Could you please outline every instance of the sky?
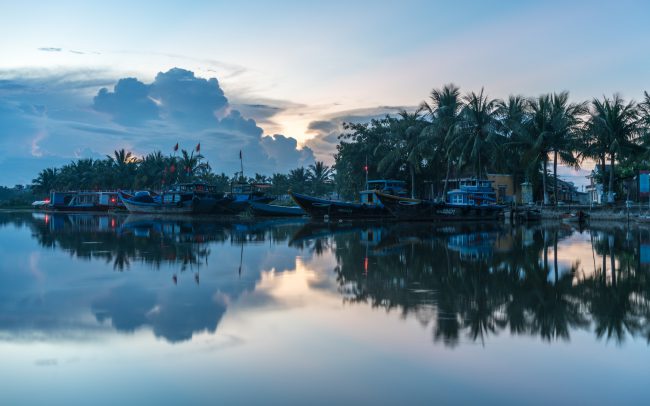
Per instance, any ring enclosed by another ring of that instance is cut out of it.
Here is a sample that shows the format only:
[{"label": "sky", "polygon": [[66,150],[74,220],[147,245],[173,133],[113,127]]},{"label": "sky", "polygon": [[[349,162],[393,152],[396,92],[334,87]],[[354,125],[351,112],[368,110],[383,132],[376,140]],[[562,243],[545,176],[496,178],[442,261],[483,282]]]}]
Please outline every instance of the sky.
[{"label": "sky", "polygon": [[[514,93],[531,96],[567,89],[575,102],[620,92],[625,98],[639,100],[650,83],[650,28],[646,21],[650,13],[650,3],[642,1],[354,1],[311,2],[307,1],[168,1],[110,2],[76,1],[41,2],[0,0],[0,185],[28,184],[42,168],[61,165],[77,158],[101,158],[122,147],[141,155],[158,149],[169,153],[177,141],[186,150],[201,142],[202,151],[216,172],[234,173],[239,168],[239,151],[243,151],[245,171],[269,174],[322,160],[331,165],[342,121],[364,121],[418,105],[434,89],[453,82],[464,91],[477,91],[483,86],[490,97],[502,98]],[[587,168],[578,174],[562,168],[564,178],[582,184]]]}]

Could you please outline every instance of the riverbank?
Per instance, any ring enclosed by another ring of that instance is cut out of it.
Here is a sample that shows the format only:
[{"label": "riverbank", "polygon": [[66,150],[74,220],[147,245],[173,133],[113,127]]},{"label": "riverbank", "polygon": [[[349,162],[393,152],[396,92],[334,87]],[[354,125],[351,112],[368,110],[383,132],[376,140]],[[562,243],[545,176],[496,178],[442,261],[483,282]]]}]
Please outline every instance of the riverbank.
[{"label": "riverbank", "polygon": [[650,210],[646,206],[642,207],[637,206],[629,208],[617,206],[612,207],[604,206],[573,205],[569,206],[547,207],[540,208],[540,213],[543,220],[561,220],[571,216],[574,216],[581,212],[587,215],[590,221],[645,221],[650,214]]}]

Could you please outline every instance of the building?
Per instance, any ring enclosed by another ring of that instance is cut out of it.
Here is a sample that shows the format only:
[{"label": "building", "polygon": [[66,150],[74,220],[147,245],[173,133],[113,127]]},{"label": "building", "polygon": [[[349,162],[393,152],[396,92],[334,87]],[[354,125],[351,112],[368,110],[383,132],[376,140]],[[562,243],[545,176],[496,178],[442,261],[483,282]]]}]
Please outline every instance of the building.
[{"label": "building", "polygon": [[514,180],[512,175],[508,174],[491,174],[487,173],[487,179],[491,181],[496,193],[496,198],[498,203],[503,204],[512,203],[520,200],[515,189]]},{"label": "building", "polygon": [[[580,203],[581,199],[584,200],[589,196],[580,196],[578,191],[575,185],[571,182],[565,181],[559,178],[557,180],[557,198],[558,202],[571,203]],[[547,183],[546,187],[547,193],[552,202],[555,197],[555,179],[551,177],[547,179]]]},{"label": "building", "polygon": [[[604,188],[602,183],[597,180],[600,178],[600,166],[597,165],[591,172],[587,177],[589,180],[589,185],[586,186],[585,190],[588,195],[588,200],[590,204],[601,204],[606,201],[606,197],[604,194]],[[607,172],[609,169],[609,165],[605,165],[605,171]]]}]

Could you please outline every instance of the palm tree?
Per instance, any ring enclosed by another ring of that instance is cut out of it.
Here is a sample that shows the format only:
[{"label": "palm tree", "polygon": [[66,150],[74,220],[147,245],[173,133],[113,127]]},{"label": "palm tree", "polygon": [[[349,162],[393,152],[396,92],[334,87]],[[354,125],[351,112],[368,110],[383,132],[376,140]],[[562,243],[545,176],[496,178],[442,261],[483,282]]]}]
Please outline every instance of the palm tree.
[{"label": "palm tree", "polygon": [[48,193],[52,190],[56,188],[58,179],[59,172],[57,168],[47,168],[42,170],[41,170],[36,178],[32,180],[33,186],[36,191],[42,193]]},{"label": "palm tree", "polygon": [[498,111],[499,101],[495,99],[489,99],[482,88],[479,94],[472,92],[464,97],[464,106],[461,112],[462,120],[460,124],[462,135],[455,138],[452,144],[454,149],[457,146],[464,163],[472,163],[475,169],[477,179],[481,178],[483,171],[483,166],[485,162],[489,160],[490,154],[496,152],[500,143],[501,138],[498,132]]},{"label": "palm tree", "polygon": [[390,124],[389,142],[392,147],[377,164],[380,171],[391,170],[404,164],[408,166],[411,182],[411,196],[415,197],[416,188],[415,183],[415,173],[420,171],[424,158],[421,152],[420,146],[421,140],[420,136],[426,123],[422,118],[422,110],[421,106],[412,113],[403,110],[398,113],[398,118],[391,118]]},{"label": "palm tree", "polygon": [[[529,146],[529,138],[526,127],[530,118],[529,100],[524,97],[519,95],[514,96],[510,95],[507,100],[498,102],[500,132],[506,141],[502,152],[508,154],[508,159],[499,159],[498,162],[504,162],[507,172],[522,176],[527,179],[531,168],[530,162],[525,161]],[[538,169],[538,165],[533,164],[534,169]]]},{"label": "palm tree", "polygon": [[446,195],[452,164],[456,155],[451,147],[455,138],[458,134],[458,125],[461,119],[460,113],[463,106],[460,94],[460,89],[453,84],[447,84],[441,89],[433,89],[430,96],[430,104],[425,101],[420,105],[427,113],[431,120],[431,123],[425,127],[422,133],[420,148],[426,150],[438,153],[443,156],[446,163],[446,171],[442,194],[443,199]]},{"label": "palm tree", "polygon": [[574,153],[577,146],[577,142],[581,124],[580,117],[587,111],[584,103],[568,103],[569,93],[565,91],[560,93],[554,93],[550,98],[550,130],[548,140],[548,146],[553,153],[554,195],[554,203],[556,206],[558,202],[557,175],[557,168],[558,158],[565,164],[576,167],[578,166],[578,160]]},{"label": "palm tree", "polygon": [[211,170],[210,165],[204,162],[201,162],[204,157],[198,152],[195,156],[193,150],[189,152],[183,149],[179,158],[179,165],[181,169],[181,173],[180,177],[185,181],[190,181],[197,177],[202,177]]},{"label": "palm tree", "polygon": [[109,160],[110,164],[115,170],[114,175],[113,186],[121,188],[128,187],[132,187],[135,176],[135,172],[137,168],[137,164],[139,160],[133,153],[124,149],[115,150],[113,156],[107,155],[107,159]]},{"label": "palm tree", "polygon": [[298,168],[294,169],[289,172],[289,185],[292,190],[300,193],[305,191],[309,178],[308,172],[303,166]]},{"label": "palm tree", "polygon": [[550,138],[552,130],[551,125],[552,118],[551,115],[551,98],[549,94],[543,95],[529,101],[529,106],[531,115],[525,127],[528,140],[527,142],[528,146],[526,155],[527,161],[532,163],[536,167],[538,162],[542,161],[542,176],[543,198],[544,204],[548,205],[549,201],[547,185],[548,161],[548,155],[550,152]]},{"label": "palm tree", "polygon": [[315,163],[309,166],[309,171],[308,175],[314,194],[318,195],[322,194],[326,184],[330,182],[332,174],[332,169],[321,161],[316,161]]},{"label": "palm tree", "polygon": [[637,138],[640,131],[640,115],[636,104],[633,100],[626,104],[620,95],[615,94],[612,99],[605,98],[601,100],[595,99],[591,102],[592,108],[587,125],[587,131],[593,145],[598,146],[600,153],[609,155],[610,165],[608,197],[608,203],[614,203],[614,173],[616,157],[626,152],[638,149]]}]

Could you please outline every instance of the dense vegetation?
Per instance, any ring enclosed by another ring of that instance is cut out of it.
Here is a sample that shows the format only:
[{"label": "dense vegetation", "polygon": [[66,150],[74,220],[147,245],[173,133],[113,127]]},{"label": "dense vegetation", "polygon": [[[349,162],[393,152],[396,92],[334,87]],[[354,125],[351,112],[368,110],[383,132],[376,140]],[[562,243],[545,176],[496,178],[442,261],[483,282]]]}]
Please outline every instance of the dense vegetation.
[{"label": "dense vegetation", "polygon": [[258,174],[251,178],[243,178],[241,174],[216,174],[199,152],[182,150],[179,155],[164,155],[159,151],[140,158],[125,150],[120,150],[102,160],[80,159],[58,168],[44,169],[33,181],[34,191],[43,194],[52,189],[160,189],[172,183],[199,180],[215,184],[220,190],[228,191],[232,182],[271,182],[273,194],[283,194],[290,190],[320,195],[335,191],[347,198],[353,198],[364,186],[366,177],[401,179],[409,182],[413,196],[445,196],[446,180],[458,176],[484,177],[488,172],[513,174],[515,186],[526,180],[533,182],[536,198],[546,203],[557,202],[557,162],[577,168],[587,160],[597,163],[596,178],[602,183],[609,203],[626,197],[620,179],[629,179],[641,169],[647,169],[650,149],[650,95],[646,92],[643,102],[626,101],[618,95],[576,103],[570,102],[568,92],[547,94],[534,98],[511,96],[504,100],[490,98],[483,90],[462,95],[458,87],[450,84],[431,92],[430,97],[416,109],[364,123],[346,123],[340,137],[333,169],[319,161],[307,168],[301,167],[284,174],[277,173],[270,176]]},{"label": "dense vegetation", "polygon": [[253,178],[244,178],[240,172],[230,177],[224,173],[216,174],[201,154],[182,150],[179,156],[173,155],[165,156],[159,151],[147,155],[140,159],[131,153],[122,149],[102,160],[80,159],[67,164],[60,168],[48,168],[41,171],[33,181],[33,190],[37,193],[46,194],[51,190],[97,190],[115,189],[136,190],[149,189],[158,190],[177,182],[202,181],[215,185],[222,191],[229,191],[232,182],[268,183],[272,184],[271,193],[278,195],[284,194],[291,190],[321,195],[331,191],[333,187],[331,180],[333,170],[322,162],[317,162],[307,168],[301,167],[293,170],[286,174],[276,173],[269,177],[257,173]]},{"label": "dense vegetation", "polygon": [[642,103],[626,102],[618,94],[610,98],[594,99],[590,102],[570,103],[568,92],[547,94],[534,98],[511,96],[506,100],[490,99],[483,90],[462,95],[458,87],[450,84],[431,92],[430,98],[413,112],[402,111],[398,116],[372,120],[368,123],[346,125],[347,132],[341,135],[335,165],[336,172],[335,181],[342,194],[352,196],[363,184],[365,177],[363,161],[369,161],[368,169],[370,178],[395,178],[410,181],[414,195],[422,195],[424,190],[434,190],[434,196],[444,195],[444,180],[457,176],[484,177],[487,172],[513,174],[516,185],[528,179],[535,185],[536,195],[546,203],[557,200],[557,162],[578,168],[587,158],[598,163],[597,177],[604,183],[609,202],[613,202],[615,196],[623,197],[619,180],[648,167],[650,116],[650,96],[647,92]]}]

